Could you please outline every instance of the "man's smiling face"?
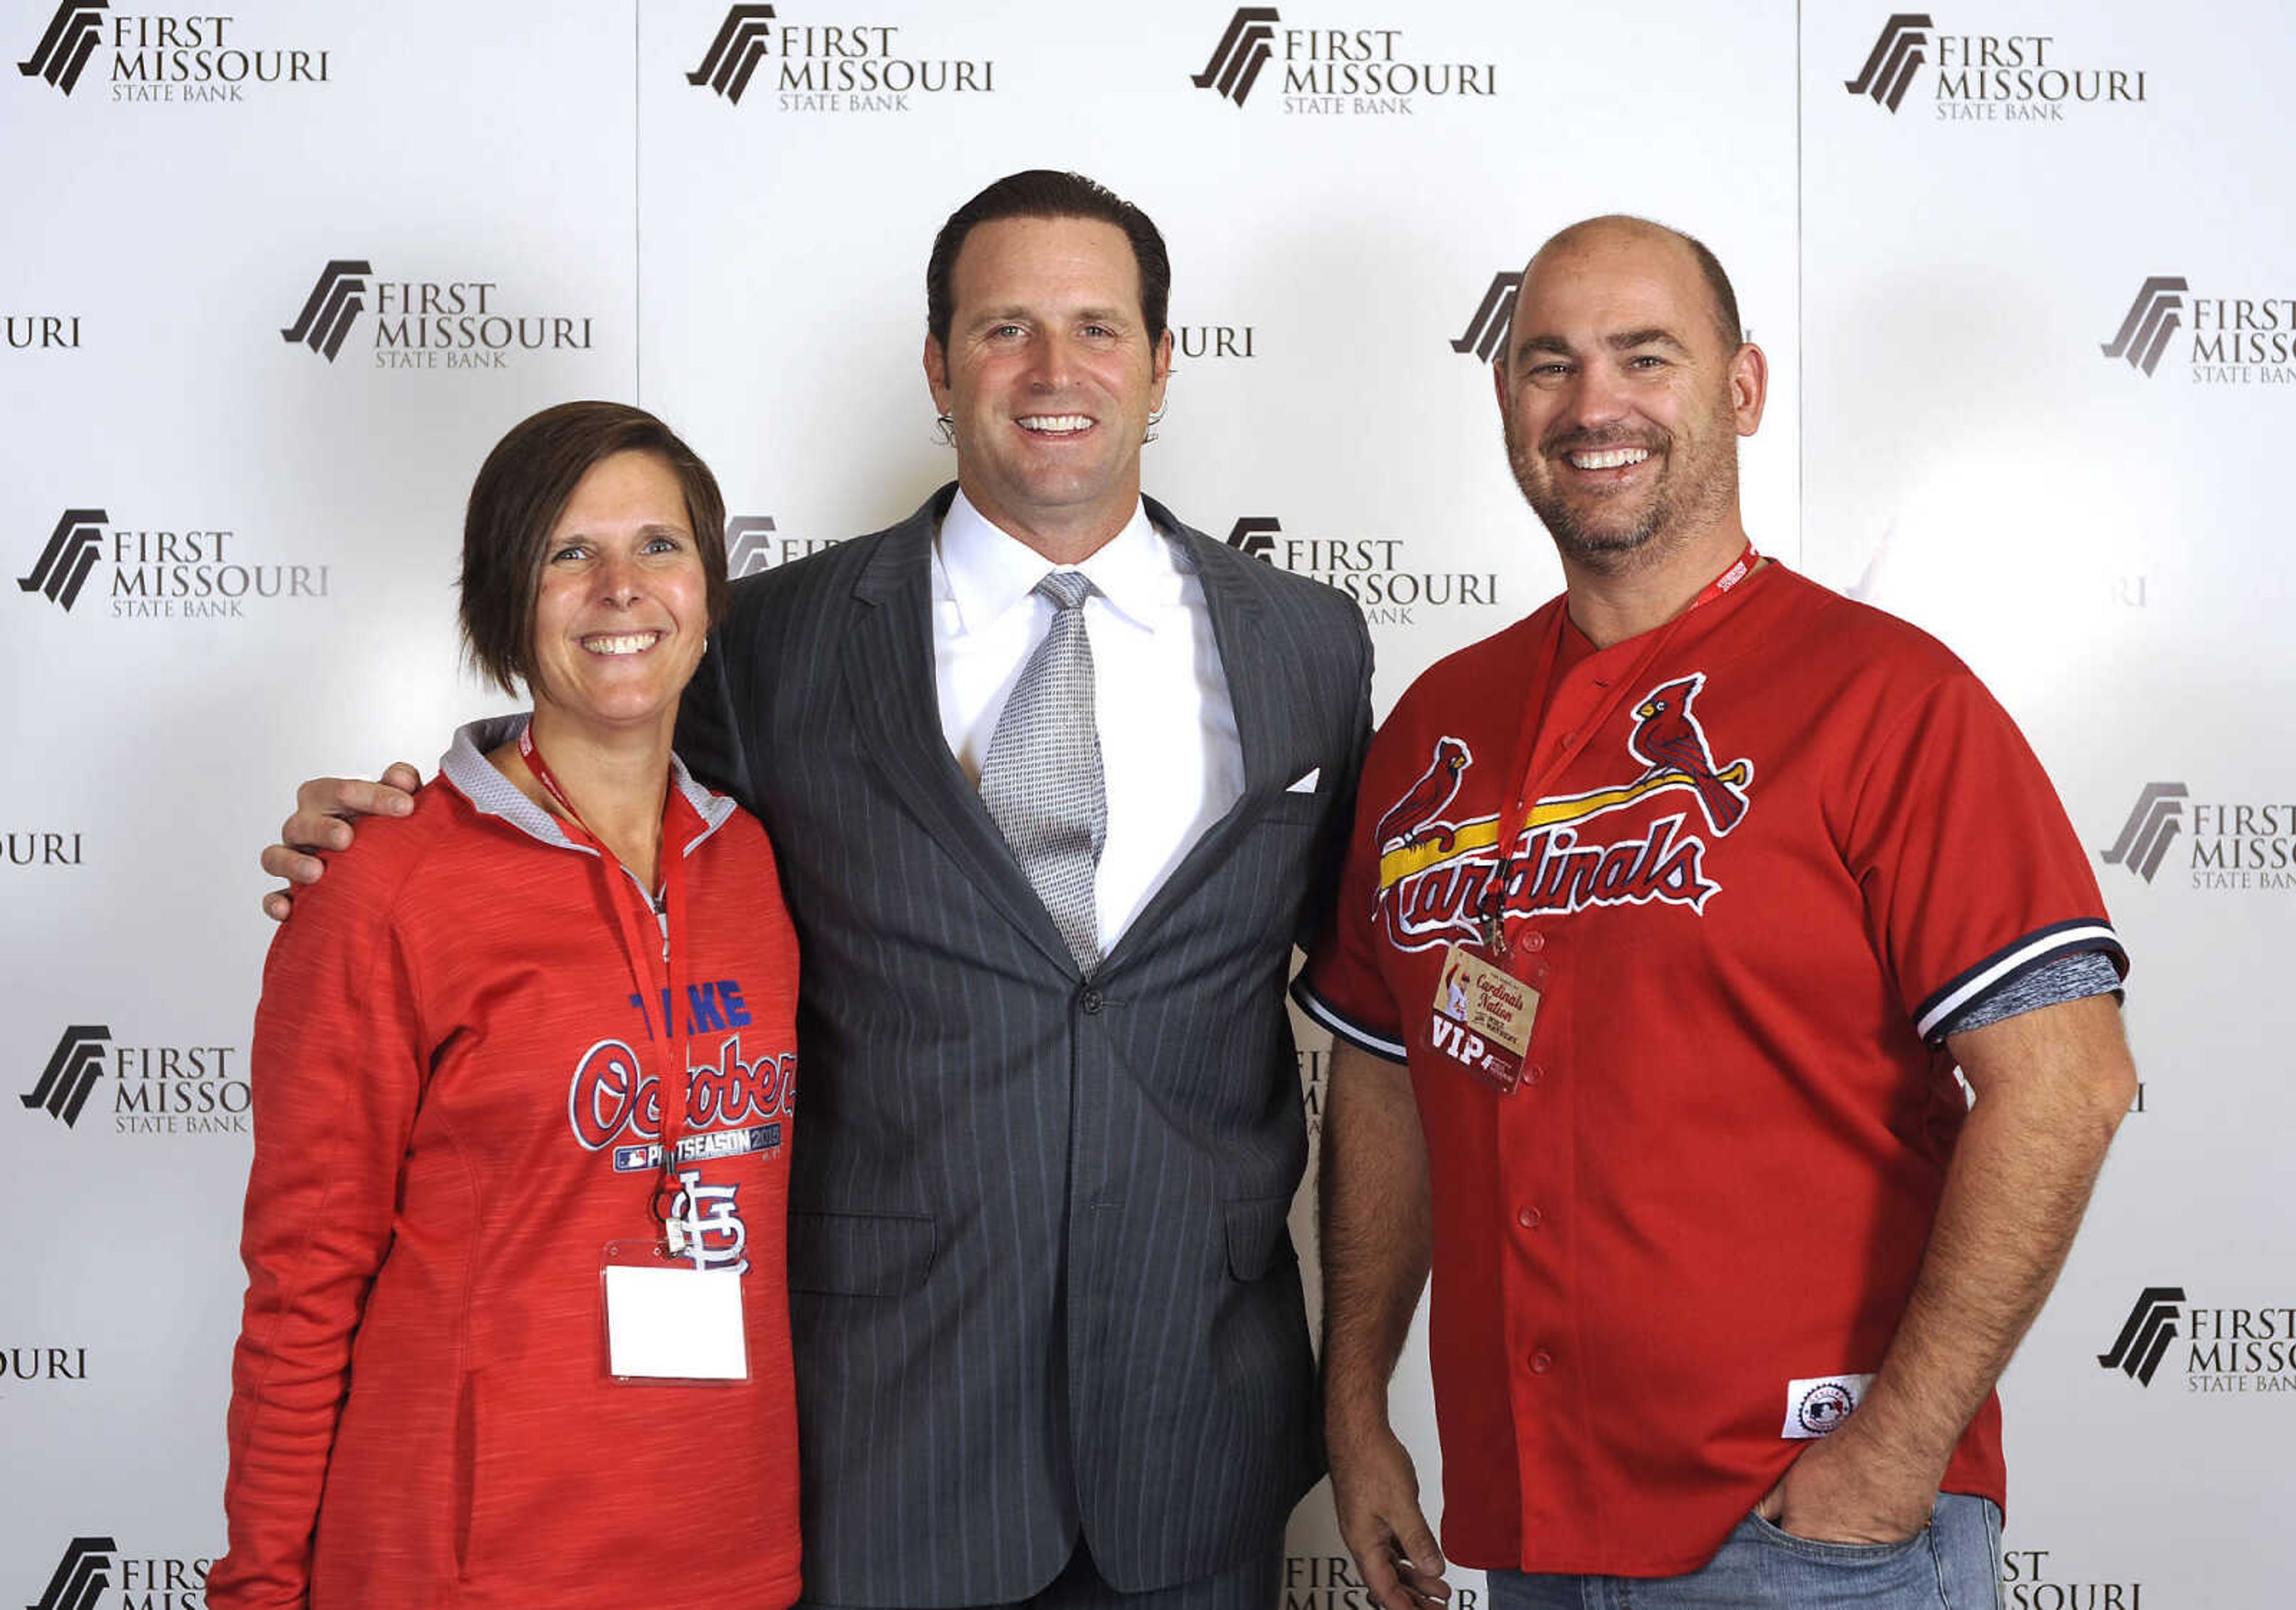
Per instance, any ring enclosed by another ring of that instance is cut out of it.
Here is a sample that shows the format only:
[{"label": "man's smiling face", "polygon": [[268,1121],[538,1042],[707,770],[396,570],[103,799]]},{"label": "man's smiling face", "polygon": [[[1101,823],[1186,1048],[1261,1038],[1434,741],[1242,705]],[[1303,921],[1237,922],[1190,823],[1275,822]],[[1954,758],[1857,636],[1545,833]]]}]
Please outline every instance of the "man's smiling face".
[{"label": "man's smiling face", "polygon": [[1121,527],[1139,501],[1139,454],[1150,415],[1161,403],[1169,366],[1170,336],[1144,329],[1138,266],[1125,233],[1114,225],[1093,219],[1014,217],[979,225],[965,239],[951,274],[954,309],[946,347],[928,337],[924,363],[937,406],[954,421],[960,482],[968,498],[994,524],[1017,536],[1101,542]]},{"label": "man's smiling face", "polygon": [[1712,297],[1689,250],[1665,232],[1621,223],[1592,225],[1548,246],[1525,273],[1496,384],[1510,462],[1521,488],[1568,559],[1603,573],[1658,560],[1734,514],[1737,495],[1735,436],[1751,433],[1760,415],[1760,387],[1747,385],[1742,347],[1720,331]]}]

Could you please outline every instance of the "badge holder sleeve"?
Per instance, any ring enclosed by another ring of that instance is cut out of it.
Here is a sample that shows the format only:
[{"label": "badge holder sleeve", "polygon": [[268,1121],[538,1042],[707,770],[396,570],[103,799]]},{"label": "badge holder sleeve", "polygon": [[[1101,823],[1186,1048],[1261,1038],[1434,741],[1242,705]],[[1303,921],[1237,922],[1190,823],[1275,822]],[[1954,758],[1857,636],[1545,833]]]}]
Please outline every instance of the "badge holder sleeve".
[{"label": "badge holder sleeve", "polygon": [[664,1240],[649,1238],[608,1242],[601,1263],[603,1337],[607,1376],[618,1383],[739,1384],[750,1378],[741,1273],[730,1269],[696,1269],[685,1258],[674,1256]]}]

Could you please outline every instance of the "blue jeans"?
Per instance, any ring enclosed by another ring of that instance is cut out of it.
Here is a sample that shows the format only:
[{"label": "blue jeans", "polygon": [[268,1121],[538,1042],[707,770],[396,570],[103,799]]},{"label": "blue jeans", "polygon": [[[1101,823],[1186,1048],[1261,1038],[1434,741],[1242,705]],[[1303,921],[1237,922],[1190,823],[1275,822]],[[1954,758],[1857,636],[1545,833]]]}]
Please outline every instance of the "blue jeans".
[{"label": "blue jeans", "polygon": [[1797,1539],[1751,1514],[1739,1524],[1714,1557],[1700,1570],[1666,1579],[1577,1576],[1493,1571],[1488,1573],[1489,1610],[1998,1610],[2000,1513],[1989,1500],[1970,1495],[1942,1494],[1930,1526],[1903,1543],[1854,1545]]}]

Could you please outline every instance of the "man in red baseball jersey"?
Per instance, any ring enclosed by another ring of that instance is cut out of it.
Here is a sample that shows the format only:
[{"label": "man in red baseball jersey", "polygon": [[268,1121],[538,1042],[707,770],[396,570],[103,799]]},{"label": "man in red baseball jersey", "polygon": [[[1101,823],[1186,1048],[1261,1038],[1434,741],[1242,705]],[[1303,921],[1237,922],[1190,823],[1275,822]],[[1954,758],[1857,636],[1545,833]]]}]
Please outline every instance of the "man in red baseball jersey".
[{"label": "man in red baseball jersey", "polygon": [[1568,592],[1529,617],[1435,666],[1406,693],[1371,749],[1337,911],[1297,991],[1336,1037],[1323,1151],[1327,1441],[1341,1531],[1384,1610],[1409,1610],[1448,1597],[1408,1459],[1387,1423],[1386,1385],[1432,1261],[1431,1346],[1450,1557],[1490,1571],[1494,1610],[1626,1604],[1645,1610],[1756,1605],[1992,1603],[2005,1483],[1994,1383],[2057,1274],[2135,1080],[2116,1007],[2125,957],[2055,794],[2008,716],[1950,652],[1906,623],[1830,593],[1754,552],[1739,512],[1735,440],[1759,424],[1767,373],[1712,254],[1670,229],[1612,217],[1563,230],[1528,266],[1495,381],[1512,468],[1559,548]]}]

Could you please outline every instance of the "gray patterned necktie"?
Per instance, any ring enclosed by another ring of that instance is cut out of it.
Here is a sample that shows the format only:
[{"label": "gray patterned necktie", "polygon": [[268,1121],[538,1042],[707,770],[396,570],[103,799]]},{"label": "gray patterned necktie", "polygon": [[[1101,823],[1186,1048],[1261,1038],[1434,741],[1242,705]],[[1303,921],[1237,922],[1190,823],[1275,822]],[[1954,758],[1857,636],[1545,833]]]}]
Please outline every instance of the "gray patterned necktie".
[{"label": "gray patterned necktie", "polygon": [[1081,607],[1095,589],[1087,577],[1075,571],[1054,571],[1032,589],[1057,608],[1050,630],[1027,662],[998,721],[983,764],[980,787],[984,804],[1083,971],[1089,973],[1100,960],[1095,896],[1095,874],[1107,834],[1104,772],[1095,722],[1094,667]]}]

